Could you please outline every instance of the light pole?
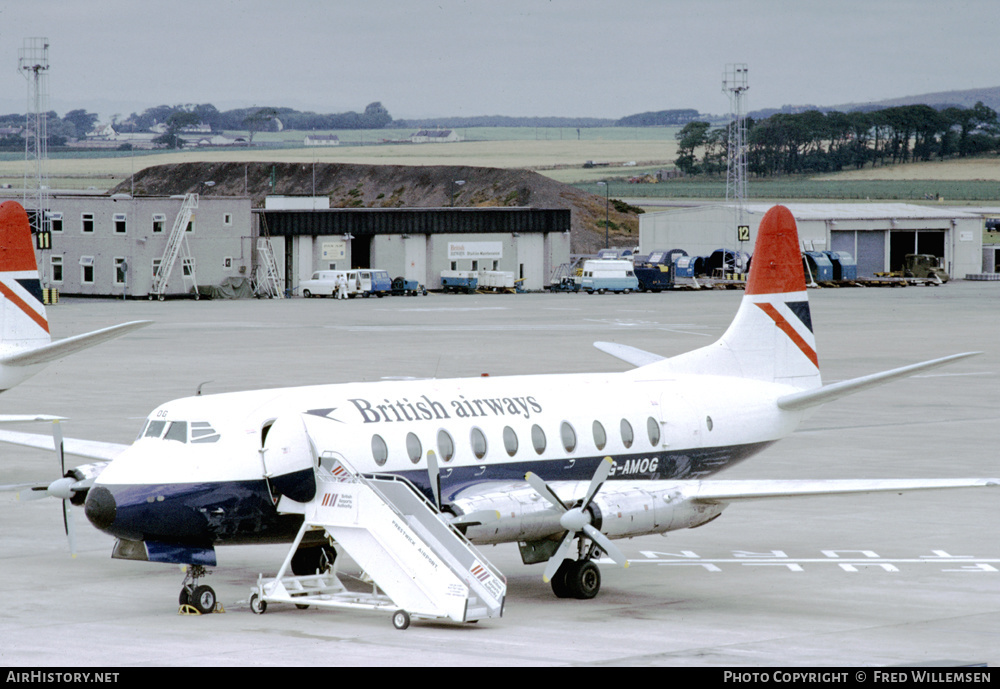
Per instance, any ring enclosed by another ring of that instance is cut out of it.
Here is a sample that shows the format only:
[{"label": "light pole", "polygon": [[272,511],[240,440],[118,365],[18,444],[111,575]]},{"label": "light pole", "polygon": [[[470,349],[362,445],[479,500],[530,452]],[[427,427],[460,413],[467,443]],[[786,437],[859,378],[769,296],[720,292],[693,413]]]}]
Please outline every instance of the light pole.
[{"label": "light pole", "polygon": [[605,249],[609,248],[609,185],[607,181],[597,182],[597,185],[605,187],[606,193],[606,220],[605,224],[606,234]]}]

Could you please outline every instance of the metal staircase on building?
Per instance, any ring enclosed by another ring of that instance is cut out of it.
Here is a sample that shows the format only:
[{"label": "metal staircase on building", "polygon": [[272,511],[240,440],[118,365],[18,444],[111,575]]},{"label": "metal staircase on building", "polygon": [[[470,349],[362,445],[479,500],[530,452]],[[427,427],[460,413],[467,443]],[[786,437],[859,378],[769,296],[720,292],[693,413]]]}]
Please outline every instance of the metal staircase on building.
[{"label": "metal staircase on building", "polygon": [[269,239],[265,237],[260,237],[257,242],[258,262],[255,270],[256,274],[253,281],[253,291],[259,296],[266,296],[270,298],[282,298],[283,294],[278,266],[271,248]]},{"label": "metal staircase on building", "polygon": [[[315,471],[317,487],[315,498],[307,503],[294,503],[283,497],[278,510],[303,513],[304,523],[275,579],[260,578],[250,594],[251,610],[262,614],[268,602],[284,602],[305,606],[393,611],[393,623],[398,629],[407,627],[411,618],[446,619],[456,622],[470,622],[501,616],[506,592],[506,580],[453,525],[407,480],[389,475],[362,476],[340,455],[324,452],[320,466]],[[291,560],[307,532],[322,529],[364,572],[376,587],[371,593],[349,591],[333,571],[304,576],[289,576]]]},{"label": "metal staircase on building", "polygon": [[167,241],[167,246],[162,256],[158,267],[154,274],[149,295],[150,299],[156,298],[162,301],[164,297],[165,291],[178,256],[182,256],[182,277],[184,281],[186,293],[192,291],[197,300],[198,290],[195,268],[195,260],[190,251],[186,234],[187,228],[194,216],[194,212],[198,207],[199,194],[186,194]]}]

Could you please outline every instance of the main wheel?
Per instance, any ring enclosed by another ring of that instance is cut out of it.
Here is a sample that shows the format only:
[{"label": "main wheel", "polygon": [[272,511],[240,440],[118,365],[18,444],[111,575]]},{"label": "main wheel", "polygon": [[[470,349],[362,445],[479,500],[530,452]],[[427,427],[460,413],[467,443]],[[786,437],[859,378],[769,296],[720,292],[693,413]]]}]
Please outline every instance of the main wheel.
[{"label": "main wheel", "polygon": [[568,570],[566,578],[567,585],[572,597],[583,600],[594,598],[600,590],[601,580],[600,570],[596,564],[589,560],[574,562],[572,567]]},{"label": "main wheel", "polygon": [[178,600],[179,606],[191,605],[191,588],[188,586],[183,586],[179,595],[179,599]]},{"label": "main wheel", "polygon": [[570,598],[575,596],[569,588],[567,581],[567,574],[576,564],[574,560],[566,559],[562,563],[558,569],[550,582],[553,592],[558,598]]},{"label": "main wheel", "polygon": [[410,623],[410,616],[405,610],[397,610],[392,617],[392,621],[393,625],[396,629],[403,630],[407,629]]},{"label": "main wheel", "polygon": [[191,595],[191,604],[202,614],[208,614],[214,612],[216,601],[216,594],[210,586],[202,585],[195,588]]}]

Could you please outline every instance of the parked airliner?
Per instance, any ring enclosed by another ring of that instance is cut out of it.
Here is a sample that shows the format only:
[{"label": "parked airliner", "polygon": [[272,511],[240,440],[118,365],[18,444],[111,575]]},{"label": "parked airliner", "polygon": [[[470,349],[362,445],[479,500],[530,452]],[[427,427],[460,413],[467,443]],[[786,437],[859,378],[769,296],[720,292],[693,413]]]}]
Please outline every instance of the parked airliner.
[{"label": "parked airliner", "polygon": [[[96,527],[116,538],[114,557],[214,566],[216,545],[291,541],[303,519],[286,505],[311,501],[317,494],[315,472],[324,458],[345,458],[360,472],[396,474],[413,482],[476,544],[518,543],[524,563],[545,563],[543,575],[558,597],[593,598],[602,580],[594,560],[606,555],[623,566],[629,564],[612,540],[699,526],[717,518],[730,503],[769,498],[997,485],[999,479],[773,480],[707,480],[711,476],[762,451],[792,432],[817,406],[856,392],[974,355],[965,353],[823,386],[794,220],[788,209],[776,205],[762,219],[745,294],[731,327],[714,344],[671,358],[621,345],[598,343],[600,348],[636,366],[627,372],[348,383],[197,396],[167,402],[153,411],[130,447],[66,440],[66,452],[112,462],[89,465],[99,473],[86,499],[85,514]],[[51,448],[49,438],[4,432],[0,440]],[[299,550],[309,572],[324,549],[311,542]]]}]

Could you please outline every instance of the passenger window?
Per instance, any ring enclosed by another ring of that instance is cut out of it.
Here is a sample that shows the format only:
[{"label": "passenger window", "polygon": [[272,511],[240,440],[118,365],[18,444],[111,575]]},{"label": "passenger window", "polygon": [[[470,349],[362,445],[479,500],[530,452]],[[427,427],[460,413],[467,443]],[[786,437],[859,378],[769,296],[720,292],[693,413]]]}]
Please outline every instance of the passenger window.
[{"label": "passenger window", "polygon": [[518,447],[518,440],[515,431],[510,427],[508,426],[503,429],[503,438],[505,449],[508,455],[512,457],[517,453]]},{"label": "passenger window", "polygon": [[630,448],[632,445],[634,440],[634,436],[632,427],[627,420],[623,419],[622,418],[620,426],[620,432],[623,444],[625,448]]},{"label": "passenger window", "polygon": [[541,455],[546,450],[546,438],[544,432],[541,427],[536,424],[532,426],[531,433],[532,444],[537,454]]},{"label": "passenger window", "polygon": [[406,435],[406,445],[407,453],[412,463],[417,464],[421,458],[422,452],[422,446],[419,439],[414,433],[411,432]]},{"label": "passenger window", "polygon": [[477,459],[482,459],[485,457],[487,450],[487,444],[485,436],[479,428],[474,427],[471,432],[470,437],[473,453]]},{"label": "passenger window", "polygon": [[603,450],[607,442],[607,438],[605,430],[601,423],[595,420],[592,427],[594,440],[597,450]]},{"label": "passenger window", "polygon": [[151,421],[147,427],[143,437],[150,437],[159,438],[161,435],[166,424],[164,421]]},{"label": "passenger window", "polygon": [[187,422],[171,422],[164,436],[164,440],[173,440],[185,443],[187,442]]},{"label": "passenger window", "polygon": [[448,462],[454,457],[455,450],[453,441],[449,433],[443,429],[438,432],[437,439],[438,451],[441,456],[443,461]]},{"label": "passenger window", "polygon": [[660,438],[660,426],[657,420],[650,416],[647,420],[647,428],[650,444],[655,447],[659,444]]},{"label": "passenger window", "polygon": [[562,422],[560,430],[562,443],[567,453],[575,451],[576,441],[576,436],[575,431],[571,425],[567,422]]},{"label": "passenger window", "polygon": [[373,459],[378,466],[382,466],[386,463],[388,455],[387,446],[385,442],[379,435],[376,434],[372,436],[371,444]]}]

